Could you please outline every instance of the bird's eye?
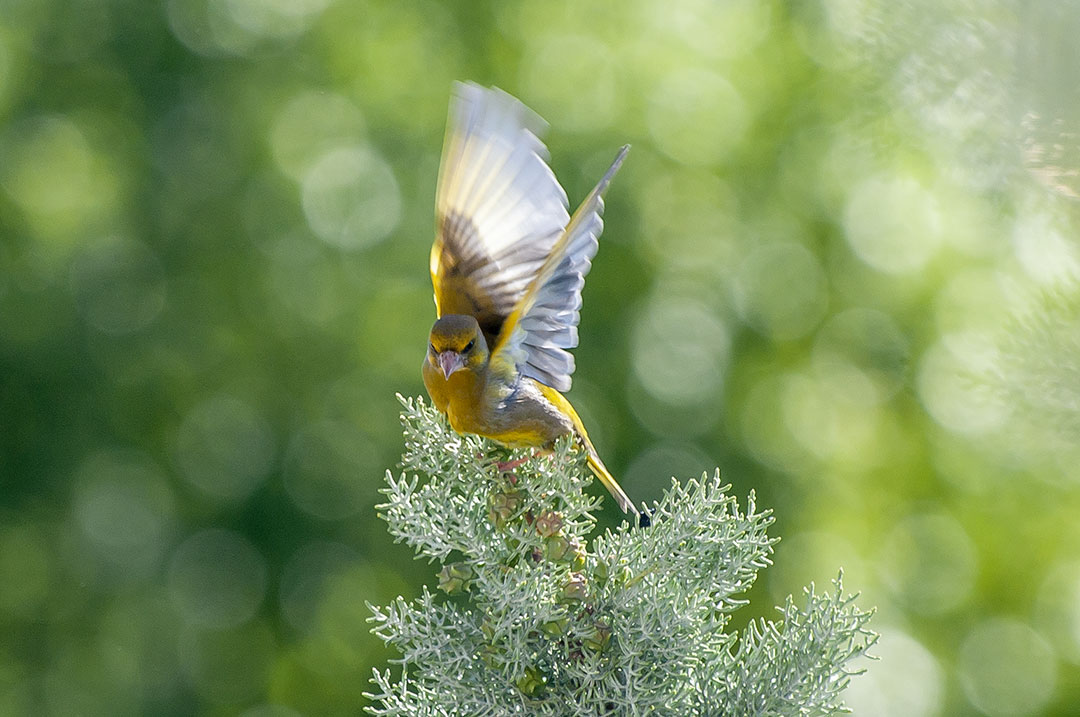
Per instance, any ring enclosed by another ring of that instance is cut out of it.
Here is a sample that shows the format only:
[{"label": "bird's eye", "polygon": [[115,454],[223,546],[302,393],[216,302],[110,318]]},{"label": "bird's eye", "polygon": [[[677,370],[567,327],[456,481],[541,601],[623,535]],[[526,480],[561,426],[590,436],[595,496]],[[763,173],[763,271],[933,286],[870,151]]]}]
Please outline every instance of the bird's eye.
[{"label": "bird's eye", "polygon": [[438,352],[434,345],[429,343],[429,349],[432,354],[437,354]]},{"label": "bird's eye", "polygon": [[471,351],[475,344],[475,339],[471,339],[465,347],[463,352],[466,352]]}]

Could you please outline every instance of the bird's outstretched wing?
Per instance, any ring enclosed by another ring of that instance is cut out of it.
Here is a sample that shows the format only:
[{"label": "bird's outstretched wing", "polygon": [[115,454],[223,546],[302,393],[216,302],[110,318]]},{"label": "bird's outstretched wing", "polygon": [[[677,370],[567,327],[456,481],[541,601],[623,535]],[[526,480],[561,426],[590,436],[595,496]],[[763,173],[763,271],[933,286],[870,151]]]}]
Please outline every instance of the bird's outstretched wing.
[{"label": "bird's outstretched wing", "polygon": [[436,237],[431,252],[430,267],[438,315],[473,314],[491,344],[550,253],[569,220],[566,195],[547,164],[548,152],[541,139],[546,123],[516,99],[497,88],[483,88],[473,83],[456,83],[451,104],[439,176],[436,203]]},{"label": "bird's outstretched wing", "polygon": [[573,356],[566,350],[577,346],[582,291],[585,276],[598,249],[598,238],[602,231],[603,194],[629,150],[629,145],[623,147],[606,173],[576,211],[527,289],[504,322],[492,351],[491,363],[504,370],[513,365],[522,374],[559,391],[569,391],[575,366]]}]

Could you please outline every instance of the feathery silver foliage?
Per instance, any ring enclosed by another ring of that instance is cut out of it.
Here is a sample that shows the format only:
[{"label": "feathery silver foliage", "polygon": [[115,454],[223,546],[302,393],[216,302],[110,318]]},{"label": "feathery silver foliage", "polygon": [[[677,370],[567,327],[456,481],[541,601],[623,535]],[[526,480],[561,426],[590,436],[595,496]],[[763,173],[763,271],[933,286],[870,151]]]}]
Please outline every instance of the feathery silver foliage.
[{"label": "feathery silver foliage", "polygon": [[[550,456],[532,456],[530,451],[508,451],[483,438],[454,434],[440,414],[419,399],[402,399],[405,446],[400,477],[387,472],[386,502],[378,507],[394,538],[413,547],[418,556],[441,565],[436,575],[440,594],[425,589],[419,598],[372,608],[374,632],[401,654],[398,668],[374,673],[371,714],[388,716],[561,715],[830,715],[844,710],[840,695],[852,673],[850,665],[875,639],[866,626],[871,613],[858,609],[837,578],[833,592],[820,593],[811,586],[800,604],[789,598],[777,621],[753,621],[741,634],[726,630],[731,612],[740,607],[759,570],[769,565],[774,539],[767,535],[771,514],[757,508],[752,493],[742,507],[720,481],[719,473],[683,483],[676,481],[652,510],[653,526],[642,530],[625,524],[595,536],[593,513],[600,502],[582,490],[592,481],[583,456],[569,440],[560,441]],[[510,469],[509,462],[528,459]]]}]

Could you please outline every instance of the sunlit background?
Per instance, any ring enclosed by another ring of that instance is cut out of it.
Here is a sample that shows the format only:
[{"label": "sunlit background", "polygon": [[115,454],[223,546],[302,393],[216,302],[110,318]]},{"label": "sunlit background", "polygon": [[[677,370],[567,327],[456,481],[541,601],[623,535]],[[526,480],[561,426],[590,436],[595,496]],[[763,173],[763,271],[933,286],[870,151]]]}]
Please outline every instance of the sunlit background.
[{"label": "sunlit background", "polygon": [[[437,166],[452,80],[469,79],[506,88],[547,118],[553,167],[576,203],[626,141],[634,148],[609,193],[606,230],[586,288],[573,398],[606,461],[636,499],[657,499],[672,475],[685,479],[719,466],[735,491],[776,509],[777,559],[752,592],[754,615],[843,566],[846,584],[878,608],[879,658],[847,693],[856,716],[1075,715],[1080,707],[1080,10],[1078,2],[846,0],[794,3],[742,0],[496,2],[399,0],[17,0],[0,5],[0,707],[3,715],[242,714],[246,717],[357,714],[371,669],[392,657],[368,631],[366,603],[414,595],[433,572],[390,541],[374,510],[385,469],[395,467],[401,447],[395,393],[422,394],[419,367],[434,310],[427,271]],[[607,500],[605,526],[619,518]]]}]

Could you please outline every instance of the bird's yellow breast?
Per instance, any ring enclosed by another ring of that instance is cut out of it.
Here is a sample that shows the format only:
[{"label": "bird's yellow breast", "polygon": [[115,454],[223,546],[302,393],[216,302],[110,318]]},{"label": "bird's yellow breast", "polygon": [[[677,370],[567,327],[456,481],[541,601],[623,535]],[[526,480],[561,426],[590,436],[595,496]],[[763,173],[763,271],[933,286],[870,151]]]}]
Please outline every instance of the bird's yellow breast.
[{"label": "bird's yellow breast", "polygon": [[476,423],[479,406],[479,398],[481,393],[478,374],[474,370],[466,369],[454,373],[447,380],[429,360],[425,359],[422,371],[423,380],[435,407],[441,412],[447,415],[453,428],[460,432],[476,432],[463,427]]},{"label": "bird's yellow breast", "polygon": [[424,361],[423,376],[425,384],[436,408],[445,414],[454,430],[461,433],[471,433],[490,438],[510,447],[537,447],[548,446],[561,436],[571,432],[585,433],[576,413],[565,398],[555,390],[527,378],[509,382],[488,367],[478,371],[469,369],[459,370],[447,379],[428,361]]}]

